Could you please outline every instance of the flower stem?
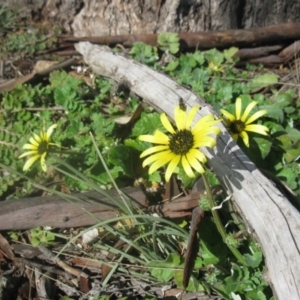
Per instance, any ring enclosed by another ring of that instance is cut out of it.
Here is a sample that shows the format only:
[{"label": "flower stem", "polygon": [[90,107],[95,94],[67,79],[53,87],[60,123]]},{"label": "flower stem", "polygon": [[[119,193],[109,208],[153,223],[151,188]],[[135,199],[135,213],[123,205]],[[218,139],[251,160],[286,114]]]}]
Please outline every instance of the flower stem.
[{"label": "flower stem", "polygon": [[245,260],[244,258],[238,249],[234,247],[229,245],[226,243],[226,239],[227,235],[224,227],[221,221],[218,213],[217,210],[212,209],[215,205],[213,196],[209,185],[208,180],[205,174],[202,174],[202,176],[205,187],[211,210],[217,229],[219,232],[223,240],[227,245],[232,253],[241,264],[245,266],[247,265]]}]

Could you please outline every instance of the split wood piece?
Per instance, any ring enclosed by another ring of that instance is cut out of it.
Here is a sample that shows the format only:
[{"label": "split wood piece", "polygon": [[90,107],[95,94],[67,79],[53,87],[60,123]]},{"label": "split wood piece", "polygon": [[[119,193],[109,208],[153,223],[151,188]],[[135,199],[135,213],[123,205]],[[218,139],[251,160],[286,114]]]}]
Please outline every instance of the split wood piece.
[{"label": "split wood piece", "polygon": [[[250,231],[259,241],[265,256],[266,265],[269,272],[270,284],[277,299],[300,299],[300,229],[300,214],[289,201],[256,167],[234,142],[224,126],[220,123],[222,133],[217,142],[217,146],[213,149],[201,149],[208,159],[210,165],[233,198],[236,206]],[[184,100],[188,108],[199,104],[203,108],[196,114],[195,121],[211,113],[216,114],[213,110],[204,100],[165,75],[120,54],[115,54],[108,47],[98,46],[85,41],[75,45],[76,50],[82,54],[86,63],[93,69],[94,73],[110,78],[117,82],[128,82],[131,91],[159,111],[163,111],[173,119],[174,107],[179,104],[180,99]]]},{"label": "split wood piece", "polygon": [[[57,228],[64,228],[86,226],[95,224],[101,220],[107,220],[117,216],[118,210],[109,200],[99,193],[93,192],[72,195],[80,198],[82,200],[72,201],[66,200],[57,196],[51,196],[28,198],[0,202],[0,231],[7,230],[23,230],[37,227],[38,226],[51,226]],[[149,213],[156,213],[162,217],[175,218],[179,218],[191,215],[193,209],[198,206],[198,201],[200,196],[204,192],[196,192],[184,197],[181,197],[173,201],[148,207],[148,202],[145,195],[140,188],[126,188],[121,190],[132,199],[140,209],[144,209]],[[118,196],[115,191],[106,191],[117,198]]]},{"label": "split wood piece", "polygon": [[[51,226],[57,228],[79,227],[96,224],[100,220],[107,220],[116,217],[118,213],[117,207],[111,201],[101,194],[96,192],[88,192],[79,194],[71,195],[78,198],[78,200],[67,200],[57,196],[49,196],[11,200],[0,202],[0,230],[23,230],[37,227],[38,226]],[[147,207],[147,200],[140,188],[126,188],[122,191],[131,198],[141,208]],[[115,197],[122,201],[116,191],[104,191]]]}]

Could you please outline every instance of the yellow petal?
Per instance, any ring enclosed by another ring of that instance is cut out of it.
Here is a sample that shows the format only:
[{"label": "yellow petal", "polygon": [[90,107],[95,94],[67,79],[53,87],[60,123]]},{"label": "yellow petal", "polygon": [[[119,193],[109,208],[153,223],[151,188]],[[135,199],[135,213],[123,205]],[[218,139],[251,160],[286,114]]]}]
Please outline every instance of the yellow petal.
[{"label": "yellow petal", "polygon": [[[34,137],[30,137],[29,142],[33,145],[37,147],[39,146],[39,141],[37,141]],[[37,136],[39,138],[36,134],[35,136]]]},{"label": "yellow petal", "polygon": [[184,111],[177,105],[175,108],[174,119],[175,119],[176,127],[179,129],[177,130],[181,130],[185,129],[186,119],[186,112]]},{"label": "yellow petal", "polygon": [[249,124],[251,125],[246,125],[245,129],[243,130],[253,132],[264,135],[268,135],[269,130],[268,127],[264,126],[265,125],[253,124]]},{"label": "yellow petal", "polygon": [[184,170],[188,177],[193,178],[195,177],[195,175],[191,167],[189,162],[185,156],[183,156],[182,159],[182,165],[184,169]]},{"label": "yellow petal", "polygon": [[191,126],[193,121],[196,114],[200,108],[199,106],[196,106],[192,107],[188,115],[186,122],[186,129],[188,129],[189,130]]},{"label": "yellow petal", "polygon": [[216,124],[222,121],[219,119],[215,120],[213,115],[207,115],[198,121],[192,130],[194,132],[198,132],[207,128],[211,127]]},{"label": "yellow petal", "polygon": [[259,111],[258,111],[251,116],[245,123],[246,125],[251,123],[258,119],[260,117],[266,114],[267,112],[267,110],[261,110]]},{"label": "yellow petal", "polygon": [[223,109],[220,109],[220,111],[225,117],[227,119],[231,122],[235,121],[236,118],[230,113]]},{"label": "yellow petal", "polygon": [[240,136],[243,140],[244,144],[248,147],[249,147],[249,138],[247,133],[245,132],[247,131],[243,131],[239,134]]},{"label": "yellow petal", "polygon": [[162,122],[163,126],[167,129],[167,131],[173,134],[175,133],[175,131],[173,127],[165,113],[162,113],[160,116],[161,124]]},{"label": "yellow petal", "polygon": [[194,148],[204,147],[208,147],[213,148],[216,144],[216,139],[212,137],[208,136],[198,139],[195,139],[194,144]]},{"label": "yellow petal", "polygon": [[167,156],[171,153],[168,149],[168,151],[165,151],[159,152],[150,156],[144,160],[142,166],[145,167],[145,166],[150,164],[157,160],[163,159],[167,160],[166,156]]},{"label": "yellow petal", "polygon": [[197,156],[199,156],[198,151],[200,154],[201,158],[201,162],[204,156],[205,161],[206,160],[205,156],[198,150],[193,149],[187,153],[187,159],[192,167],[199,173],[204,173],[205,171],[201,164],[200,164],[198,159]]},{"label": "yellow petal", "polygon": [[47,152],[43,153],[40,160],[41,160],[41,167],[44,172],[47,172],[47,166],[45,162],[46,153]]},{"label": "yellow petal", "polygon": [[242,102],[241,98],[237,98],[236,101],[235,108],[236,106],[236,120],[240,120],[241,114]]},{"label": "yellow petal", "polygon": [[[34,137],[33,137],[35,141],[35,142],[39,144],[42,140],[40,136],[36,134],[34,134]],[[31,140],[30,141],[31,143]]]},{"label": "yellow petal", "polygon": [[252,101],[247,107],[245,110],[241,119],[242,122],[245,122],[246,121],[248,116],[251,111],[257,104],[257,102],[256,101]]},{"label": "yellow petal", "polygon": [[155,152],[158,152],[169,148],[168,147],[167,145],[163,146],[165,145],[159,145],[161,146],[157,146],[151,147],[146,150],[142,152],[140,156],[141,158],[149,155]]},{"label": "yellow petal", "polygon": [[168,155],[162,156],[151,165],[148,172],[151,174],[158,169],[164,165],[168,163],[175,157],[175,154],[171,153],[166,154]]},{"label": "yellow petal", "polygon": [[169,182],[171,176],[177,166],[179,162],[181,157],[179,156],[181,155],[174,155],[174,156],[170,162],[168,166],[165,174],[165,178],[166,182]]},{"label": "yellow petal", "polygon": [[142,141],[151,142],[149,143],[163,144],[167,144],[169,143],[169,139],[168,136],[158,130],[156,130],[154,134],[155,135],[143,135],[139,136],[139,139]]},{"label": "yellow petal", "polygon": [[219,135],[221,131],[219,127],[213,126],[212,127],[204,128],[201,129],[197,128],[192,130],[192,133],[195,139],[198,138],[204,137],[210,134],[212,134]]},{"label": "yellow petal", "polygon": [[33,151],[28,151],[20,155],[18,158],[20,158],[30,155],[34,154],[37,155],[41,155],[35,150],[31,150]]},{"label": "yellow petal", "polygon": [[36,155],[34,156],[33,156],[29,159],[28,159],[24,165],[23,170],[23,171],[27,171],[36,160],[40,158],[40,155]]},{"label": "yellow petal", "polygon": [[192,161],[191,163],[190,158],[194,157],[196,159],[204,164],[207,160],[205,156],[200,150],[196,149],[192,149],[188,152],[187,156],[188,155],[187,157],[189,160],[192,166],[193,166]]},{"label": "yellow petal", "polygon": [[57,126],[57,124],[52,124],[54,125],[51,125],[48,129],[46,134],[47,138],[48,139],[49,139],[53,132],[53,131]]},{"label": "yellow petal", "polygon": [[29,144],[24,144],[22,148],[23,149],[27,149],[36,150],[37,151],[38,150],[38,146],[37,145]]}]

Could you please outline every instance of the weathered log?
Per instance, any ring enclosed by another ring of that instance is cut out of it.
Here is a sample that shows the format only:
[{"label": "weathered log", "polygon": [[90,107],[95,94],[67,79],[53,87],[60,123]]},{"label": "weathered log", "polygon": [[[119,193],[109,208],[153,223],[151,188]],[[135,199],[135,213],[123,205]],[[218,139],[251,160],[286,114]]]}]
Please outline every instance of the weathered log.
[{"label": "weathered log", "polygon": [[[269,272],[270,284],[277,299],[300,299],[300,256],[299,252],[300,244],[300,214],[282,193],[263,175],[234,142],[224,126],[220,125],[223,134],[218,138],[217,145],[214,150],[202,149],[204,154],[208,157],[210,165],[234,200],[235,206],[240,212],[250,232],[254,234],[261,246],[265,256],[266,265]],[[109,48],[93,45],[87,42],[82,42],[75,46],[77,50],[83,55],[86,62],[92,68],[95,73],[112,79],[117,82],[126,80],[129,84],[132,92],[159,111],[165,111],[172,119],[174,108],[182,98],[188,107],[201,104],[202,109],[197,113],[196,120],[210,113],[216,114],[210,106],[201,98],[190,91],[184,88],[168,77],[120,54],[114,54]]]}]

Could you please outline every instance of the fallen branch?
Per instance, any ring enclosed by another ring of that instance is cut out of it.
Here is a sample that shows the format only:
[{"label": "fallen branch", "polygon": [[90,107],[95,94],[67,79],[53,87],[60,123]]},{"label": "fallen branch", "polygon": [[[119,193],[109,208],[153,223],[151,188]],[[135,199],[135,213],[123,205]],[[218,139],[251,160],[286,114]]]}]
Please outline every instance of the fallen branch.
[{"label": "fallen branch", "polygon": [[[194,48],[200,49],[223,48],[227,48],[232,46],[241,47],[275,43],[282,42],[288,40],[292,40],[292,41],[300,39],[300,23],[286,23],[259,28],[236,30],[210,31],[206,32],[182,32],[178,33],[181,43],[181,48],[184,50]],[[154,46],[158,46],[157,39],[158,34],[133,34],[129,35],[88,37],[61,37],[62,42],[69,43],[75,43],[83,41],[88,41],[95,44],[114,46],[120,44],[126,47],[132,47],[135,42],[142,42]]]},{"label": "fallen branch", "polygon": [[[222,133],[214,150],[201,149],[209,159],[209,164],[217,174],[224,186],[233,197],[236,205],[249,229],[255,236],[260,243],[266,259],[266,265],[269,271],[270,284],[277,299],[300,299],[300,266],[299,262],[300,236],[300,214],[272,183],[266,178],[262,174],[234,142],[224,127],[220,125]],[[119,54],[115,54],[107,47],[100,47],[84,41],[75,46],[76,50],[82,54],[87,64],[92,68],[95,73],[112,79],[117,82],[127,81],[132,92],[159,111],[164,111],[172,118],[174,109],[182,97],[188,107],[201,104],[202,108],[196,116],[196,120],[210,113],[216,114],[205,101],[188,90],[184,88],[168,77],[130,59]]]}]

